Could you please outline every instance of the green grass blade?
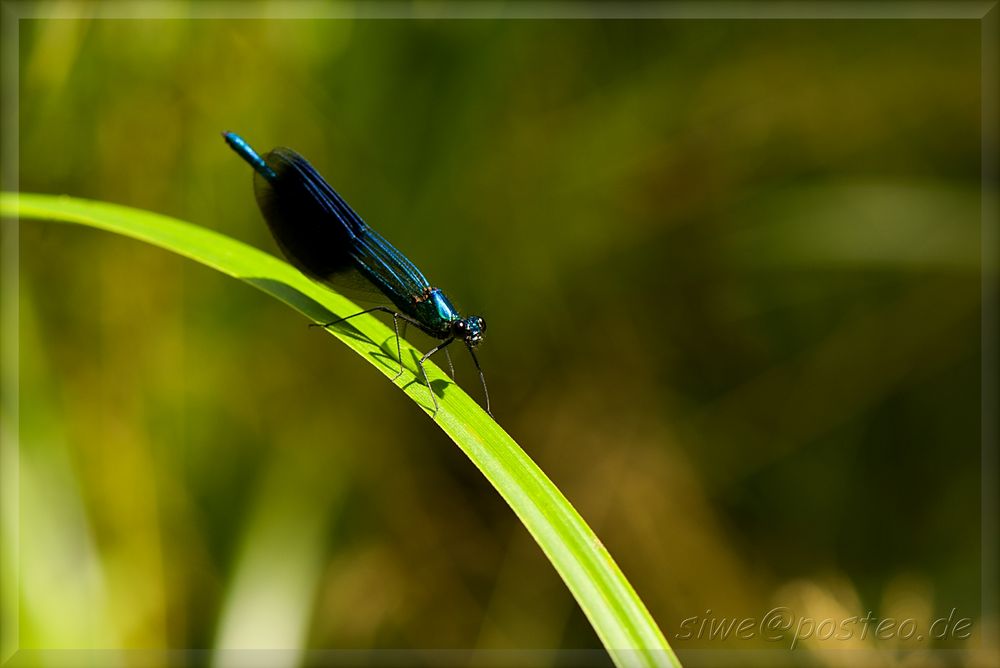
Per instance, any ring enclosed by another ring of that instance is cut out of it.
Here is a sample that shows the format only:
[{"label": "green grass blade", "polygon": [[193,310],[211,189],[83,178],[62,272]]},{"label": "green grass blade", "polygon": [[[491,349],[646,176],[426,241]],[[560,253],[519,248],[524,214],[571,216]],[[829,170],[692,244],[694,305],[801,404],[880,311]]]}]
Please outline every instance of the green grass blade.
[{"label": "green grass blade", "polygon": [[[435,420],[496,488],[530,532],[572,592],[617,666],[679,666],[678,660],[644,606],[603,545],[564,496],[504,430],[473,400],[433,364],[426,364],[432,386],[440,397]],[[1,193],[0,212],[4,217],[77,223],[132,237],[184,256],[253,285],[320,323],[362,310],[347,299],[309,280],[288,264],[264,252],[207,229],[164,216],[112,204],[65,197],[34,194]],[[390,328],[374,317],[362,316],[351,320],[351,327],[330,332],[391,379],[397,373],[394,336]],[[396,384],[429,414],[432,408],[427,388],[416,377],[414,349],[404,342],[403,358],[410,361]]]}]

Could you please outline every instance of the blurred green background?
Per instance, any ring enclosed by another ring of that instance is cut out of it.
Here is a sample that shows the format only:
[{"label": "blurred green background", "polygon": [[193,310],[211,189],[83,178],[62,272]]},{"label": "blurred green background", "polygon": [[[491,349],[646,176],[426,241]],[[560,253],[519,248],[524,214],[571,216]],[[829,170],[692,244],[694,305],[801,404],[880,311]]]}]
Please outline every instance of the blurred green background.
[{"label": "blurred green background", "polygon": [[[20,28],[20,189],[112,201],[175,216],[278,253],[252,198],[251,171],[219,138],[222,130],[236,130],[261,151],[282,144],[302,152],[370,223],[412,258],[463,311],[485,315],[490,329],[480,353],[498,420],[545,470],[602,538],[676,649],[778,649],[789,642],[681,637],[683,620],[763,615],[777,605],[812,618],[911,617],[922,627],[951,611],[974,620],[970,639],[801,642],[801,649],[975,647],[980,628],[980,27],[976,21],[669,21],[29,20]],[[600,643],[543,555],[486,481],[425,415],[359,358],[288,309],[244,284],[140,243],[73,226],[25,222],[20,231],[20,537],[3,548],[20,552],[19,646],[23,648],[287,648],[274,661],[294,666],[312,650],[336,648],[598,648]],[[456,355],[459,383],[478,398],[478,381],[467,355]]]}]

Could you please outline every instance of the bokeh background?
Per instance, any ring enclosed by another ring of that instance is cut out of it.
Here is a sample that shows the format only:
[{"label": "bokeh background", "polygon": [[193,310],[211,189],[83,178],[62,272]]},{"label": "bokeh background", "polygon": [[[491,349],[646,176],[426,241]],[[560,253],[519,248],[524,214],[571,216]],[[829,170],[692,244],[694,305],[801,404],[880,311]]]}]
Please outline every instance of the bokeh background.
[{"label": "bokeh background", "polygon": [[[766,613],[777,605],[812,619],[913,618],[921,629],[940,616],[972,619],[970,638],[804,641],[795,656],[849,664],[851,647],[883,651],[977,647],[980,635],[980,25],[974,21],[781,21],[89,20],[22,20],[20,46],[20,189],[106,200],[176,216],[277,253],[252,197],[250,169],[225,146],[219,131],[237,130],[259,149],[285,144],[303,153],[369,222],[408,254],[464,311],[485,315],[490,331],[480,352],[498,420],[556,482],[606,544],[682,658],[699,662],[698,650],[773,650],[764,661],[786,660],[787,641],[709,637],[692,626]],[[25,221],[20,229],[20,507],[20,540],[5,538],[4,551],[20,550],[20,648],[201,648],[198,662],[226,664],[223,648],[286,648],[268,661],[297,666],[312,650],[400,648],[600,648],[600,643],[550,565],[496,493],[432,421],[348,349],[254,288],[137,242],[74,226]],[[478,381],[467,355],[455,356],[461,385],[478,397]]]}]

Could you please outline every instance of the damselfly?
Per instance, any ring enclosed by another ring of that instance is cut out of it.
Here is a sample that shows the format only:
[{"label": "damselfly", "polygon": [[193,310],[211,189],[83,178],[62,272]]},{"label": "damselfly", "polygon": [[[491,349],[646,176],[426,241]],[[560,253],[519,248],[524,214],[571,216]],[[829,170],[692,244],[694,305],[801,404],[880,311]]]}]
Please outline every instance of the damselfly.
[{"label": "damselfly", "polygon": [[[484,376],[474,350],[482,341],[487,326],[480,316],[462,317],[442,291],[432,286],[416,266],[361,219],[345,201],[302,156],[290,149],[279,147],[261,156],[241,137],[229,131],[222,135],[230,147],[255,169],[254,186],[257,203],[281,251],[296,268],[319,283],[334,287],[360,288],[385,303],[321,325],[329,327],[366,313],[381,311],[392,315],[400,368],[395,380],[403,373],[399,322],[410,323],[441,342],[421,357],[418,362],[436,411],[438,404],[424,367],[425,361],[457,340],[463,341],[472,356],[483,386],[486,408],[490,413],[489,397]],[[448,357],[452,378],[455,371]]]}]

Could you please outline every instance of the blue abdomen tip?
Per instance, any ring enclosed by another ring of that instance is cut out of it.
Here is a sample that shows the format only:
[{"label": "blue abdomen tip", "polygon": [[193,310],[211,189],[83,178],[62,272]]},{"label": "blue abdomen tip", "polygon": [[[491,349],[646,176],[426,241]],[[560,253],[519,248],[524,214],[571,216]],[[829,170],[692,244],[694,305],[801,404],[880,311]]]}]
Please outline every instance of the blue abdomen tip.
[{"label": "blue abdomen tip", "polygon": [[221,134],[229,146],[259,173],[271,182],[276,178],[276,174],[246,141],[240,136],[233,132],[228,131]]}]

